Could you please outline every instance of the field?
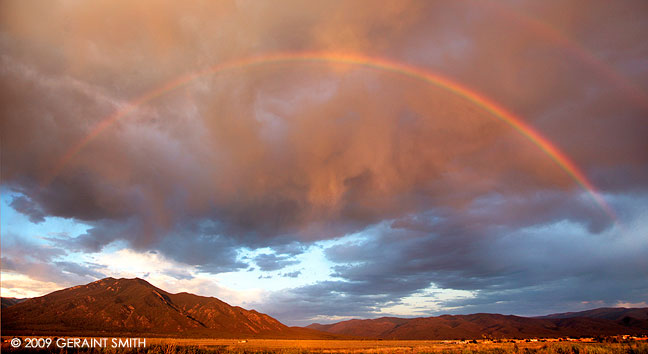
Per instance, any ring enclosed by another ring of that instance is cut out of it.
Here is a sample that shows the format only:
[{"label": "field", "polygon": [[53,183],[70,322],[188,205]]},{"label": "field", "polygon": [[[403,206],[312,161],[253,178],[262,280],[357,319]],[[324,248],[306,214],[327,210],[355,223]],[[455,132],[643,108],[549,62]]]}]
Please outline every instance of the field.
[{"label": "field", "polygon": [[240,354],[253,353],[276,354],[339,353],[430,353],[451,354],[455,353],[468,354],[571,354],[648,354],[648,342],[602,343],[566,342],[466,343],[435,341],[346,340],[269,340],[259,339],[243,340],[221,339],[185,339],[151,338],[147,340],[145,348],[127,348],[115,349],[111,348],[51,349],[37,349],[13,348],[6,342],[2,342],[2,352],[15,354],[30,353],[99,353],[184,354],[236,353]]}]

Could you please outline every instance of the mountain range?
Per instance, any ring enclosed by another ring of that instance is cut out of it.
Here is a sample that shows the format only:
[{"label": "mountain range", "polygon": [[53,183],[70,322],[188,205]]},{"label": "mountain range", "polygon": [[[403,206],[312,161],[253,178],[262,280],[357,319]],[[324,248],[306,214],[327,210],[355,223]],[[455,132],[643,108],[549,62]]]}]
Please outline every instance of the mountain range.
[{"label": "mountain range", "polygon": [[583,317],[599,319],[605,319],[617,321],[623,320],[628,317],[640,320],[648,320],[648,308],[622,308],[600,308],[578,312],[557,313],[539,317],[537,318],[542,318],[557,319],[564,318]]},{"label": "mountain range", "polygon": [[107,278],[87,284],[56,291],[47,295],[29,299],[2,309],[2,334],[95,335],[108,334],[113,335],[126,334],[192,337],[206,337],[311,338],[324,339],[338,337],[334,335],[298,327],[289,327],[269,316],[253,310],[246,310],[237,306],[232,306],[216,298],[199,296],[187,293],[172,294],[160,289],[141,279],[122,279]]},{"label": "mountain range", "polygon": [[434,317],[407,318],[385,317],[374,319],[356,319],[330,324],[311,324],[305,328],[287,326],[268,315],[228,304],[216,298],[183,293],[172,294],[160,289],[141,279],[122,279],[106,278],[91,283],[60,290],[43,296],[29,299],[2,298],[2,333],[8,335],[59,335],[116,336],[120,335],[188,337],[236,338],[337,339],[353,338],[372,339],[417,339],[426,340],[449,339],[518,338],[615,335],[622,334],[648,334],[648,308],[602,308],[580,312],[553,314],[534,318],[496,314],[446,315]]},{"label": "mountain range", "polygon": [[648,334],[648,308],[635,309],[617,308],[603,308],[587,311],[556,314],[533,318],[508,315],[482,313],[467,315],[447,315],[406,319],[393,317],[385,317],[374,319],[356,319],[325,325],[315,323],[306,327],[334,334],[346,335],[367,338],[423,340],[458,339],[500,338],[566,337],[599,336],[626,334]]}]

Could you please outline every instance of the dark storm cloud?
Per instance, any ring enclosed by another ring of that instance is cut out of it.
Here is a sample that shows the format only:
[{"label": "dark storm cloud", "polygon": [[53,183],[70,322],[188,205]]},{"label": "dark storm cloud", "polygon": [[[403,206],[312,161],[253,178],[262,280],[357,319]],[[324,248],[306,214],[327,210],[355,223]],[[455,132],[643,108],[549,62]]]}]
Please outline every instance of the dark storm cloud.
[{"label": "dark storm cloud", "polygon": [[87,231],[75,237],[67,235],[63,235],[47,237],[46,239],[56,245],[73,251],[84,252],[98,252],[106,245],[118,240],[125,240],[129,239],[131,235],[136,234],[142,231],[135,219],[115,221],[107,220],[86,224],[91,227],[89,227]]},{"label": "dark storm cloud", "polygon": [[[535,286],[519,287],[503,290],[479,290],[475,299],[459,299],[441,302],[441,306],[446,306],[454,309],[442,312],[447,313],[460,313],[464,314],[478,312],[514,314],[533,316],[576,310],[584,310],[599,307],[617,307],[624,303],[640,303],[645,300],[646,289],[648,285],[641,277],[646,275],[632,271],[630,274],[612,274],[612,278],[603,279],[598,275],[591,274],[587,276],[561,278],[557,280],[539,283]],[[623,289],[623,293],[619,294],[619,289]]]},{"label": "dark storm cloud", "polygon": [[[422,316],[456,313],[490,312],[535,315],[601,306],[614,306],[621,302],[640,303],[648,293],[647,262],[648,243],[642,232],[645,222],[632,226],[623,233],[589,231],[580,224],[528,223],[507,225],[495,223],[484,225],[483,220],[469,209],[466,213],[456,212],[444,217],[431,214],[419,215],[380,226],[366,232],[364,238],[326,248],[326,257],[337,264],[333,276],[340,280],[324,282],[274,294],[263,308],[293,324],[306,324],[315,321],[331,322],[322,316],[378,317],[386,315],[383,308],[401,303],[407,296],[415,295],[427,301],[417,315]],[[471,296],[443,300],[433,288],[470,291]],[[627,203],[645,203],[645,196]],[[632,210],[636,205],[624,205]]]},{"label": "dark storm cloud", "polygon": [[199,271],[211,273],[217,273],[233,271],[248,268],[247,264],[237,259],[238,253],[237,249],[239,246],[235,241],[218,235],[207,235],[193,236],[182,233],[172,234],[160,242],[156,249],[167,255],[171,255],[173,259],[191,265],[195,265]]},{"label": "dark storm cloud", "polygon": [[[634,251],[646,249],[639,239],[647,226],[640,223],[648,180],[647,105],[639,99],[648,83],[646,2],[544,2],[540,3],[434,2],[292,2],[197,1],[118,4],[111,1],[40,4],[22,1],[0,4],[0,102],[3,187],[17,194],[10,206],[38,223],[53,215],[88,224],[88,231],[75,237],[50,238],[59,248],[94,253],[117,240],[139,251],[153,250],[205,272],[218,273],[246,269],[249,261],[264,271],[284,269],[313,242],[365,230],[370,240],[327,248],[326,256],[335,263],[335,279],[276,295],[274,313],[312,315],[367,315],[431,286],[474,291],[475,298],[454,302],[469,309],[494,308],[498,296],[519,312],[549,304],[528,305],[544,294],[556,294],[557,308],[589,296],[569,288],[598,273],[603,279],[582,288],[603,302],[614,302],[606,281],[619,288],[617,300],[635,300],[646,294],[646,276],[628,265],[640,263]],[[524,136],[474,104],[446,90],[398,74],[365,67],[319,63],[274,63],[208,75],[145,103],[94,137],[94,127],[138,96],[185,73],[234,59],[275,52],[320,50],[382,57],[427,69],[456,80],[509,109],[561,149],[605,196],[623,224],[636,225],[627,234],[550,158]],[[3,252],[3,262],[26,272],[62,260],[21,258],[18,252]],[[268,247],[274,252],[249,260],[239,258],[239,250]],[[88,135],[93,137],[63,165],[60,159]],[[91,278],[93,272],[62,263],[72,273]]]}]

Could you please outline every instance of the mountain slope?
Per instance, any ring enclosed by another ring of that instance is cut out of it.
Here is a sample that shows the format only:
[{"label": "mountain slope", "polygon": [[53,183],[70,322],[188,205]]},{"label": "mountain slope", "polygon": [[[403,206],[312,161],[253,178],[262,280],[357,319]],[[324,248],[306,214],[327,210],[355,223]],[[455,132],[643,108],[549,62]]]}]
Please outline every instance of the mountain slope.
[{"label": "mountain slope", "polygon": [[212,297],[204,297],[186,293],[172,294],[155,287],[142,279],[121,279],[107,278],[89,284],[61,290],[8,307],[2,311],[2,332],[8,334],[92,334],[111,333],[186,336],[291,338],[295,337],[316,338],[332,336],[311,330],[286,326],[270,316],[231,305]]},{"label": "mountain slope", "polygon": [[546,337],[583,336],[627,334],[638,334],[648,332],[648,323],[641,321],[626,323],[606,319],[590,318],[562,318],[556,319],[530,318],[510,315],[488,314],[483,314],[467,315],[445,315],[437,317],[415,318],[409,319],[384,317],[376,319],[362,320],[351,320],[327,325],[313,324],[307,327],[331,333],[369,338],[420,340],[455,339],[477,339],[485,337],[498,338],[523,338]]},{"label": "mountain slope", "polygon": [[381,338],[384,334],[389,332],[398,326],[403,324],[410,320],[406,319],[393,317],[383,317],[378,319],[368,320],[364,320],[356,319],[325,325],[315,323],[305,327],[334,334],[340,334],[359,337],[377,338]]},{"label": "mountain slope", "polygon": [[577,312],[560,313],[537,317],[538,318],[544,318],[555,319],[568,318],[581,317],[612,320],[618,321],[628,317],[640,320],[648,320],[648,308],[627,308],[621,307],[619,308],[600,308]]},{"label": "mountain slope", "polygon": [[15,305],[26,300],[25,298],[1,297],[3,298],[0,299],[1,303],[1,308],[3,309],[7,307]]}]

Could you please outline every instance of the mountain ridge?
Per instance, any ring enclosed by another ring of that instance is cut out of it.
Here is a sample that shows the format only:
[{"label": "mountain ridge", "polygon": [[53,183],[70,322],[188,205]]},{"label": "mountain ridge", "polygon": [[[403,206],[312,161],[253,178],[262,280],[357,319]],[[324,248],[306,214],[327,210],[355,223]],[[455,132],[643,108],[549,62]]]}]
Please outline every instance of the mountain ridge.
[{"label": "mountain ridge", "polygon": [[2,332],[8,334],[77,334],[81,335],[110,334],[130,334],[190,337],[203,336],[228,338],[233,337],[286,338],[333,338],[337,336],[308,329],[287,326],[267,315],[254,310],[246,310],[238,306],[232,306],[214,297],[205,297],[184,292],[175,294],[164,291],[139,278],[129,279],[105,278],[91,283],[58,290],[43,296],[29,299],[2,310]]},{"label": "mountain ridge", "polygon": [[542,316],[538,316],[534,318],[567,318],[580,317],[595,318],[615,320],[620,320],[626,317],[630,317],[641,320],[648,320],[648,307],[644,308],[609,307],[604,307],[602,308],[598,308],[575,312],[556,313]]},{"label": "mountain ridge", "polygon": [[289,327],[268,315],[228,304],[218,298],[201,296],[185,292],[173,294],[156,287],[142,279],[117,279],[109,277],[87,284],[59,290],[43,296],[27,299],[3,298],[2,321],[2,333],[10,335],[120,335],[194,337],[302,339],[350,339],[354,338],[379,339],[435,340],[442,339],[519,338],[616,335],[621,334],[648,334],[648,308],[601,308],[577,312],[559,313],[536,317],[481,313],[466,315],[448,315],[412,318],[386,317],[371,319],[355,319],[329,324],[312,324],[306,327]]},{"label": "mountain ridge", "polygon": [[405,340],[471,339],[490,338],[505,338],[572,337],[628,334],[643,334],[648,333],[648,320],[625,316],[618,320],[581,316],[570,317],[566,315],[558,318],[530,317],[484,313],[466,315],[444,315],[433,317],[403,318],[393,317],[384,317],[373,319],[355,319],[324,325],[315,323],[305,327],[335,334],[371,338]]}]

